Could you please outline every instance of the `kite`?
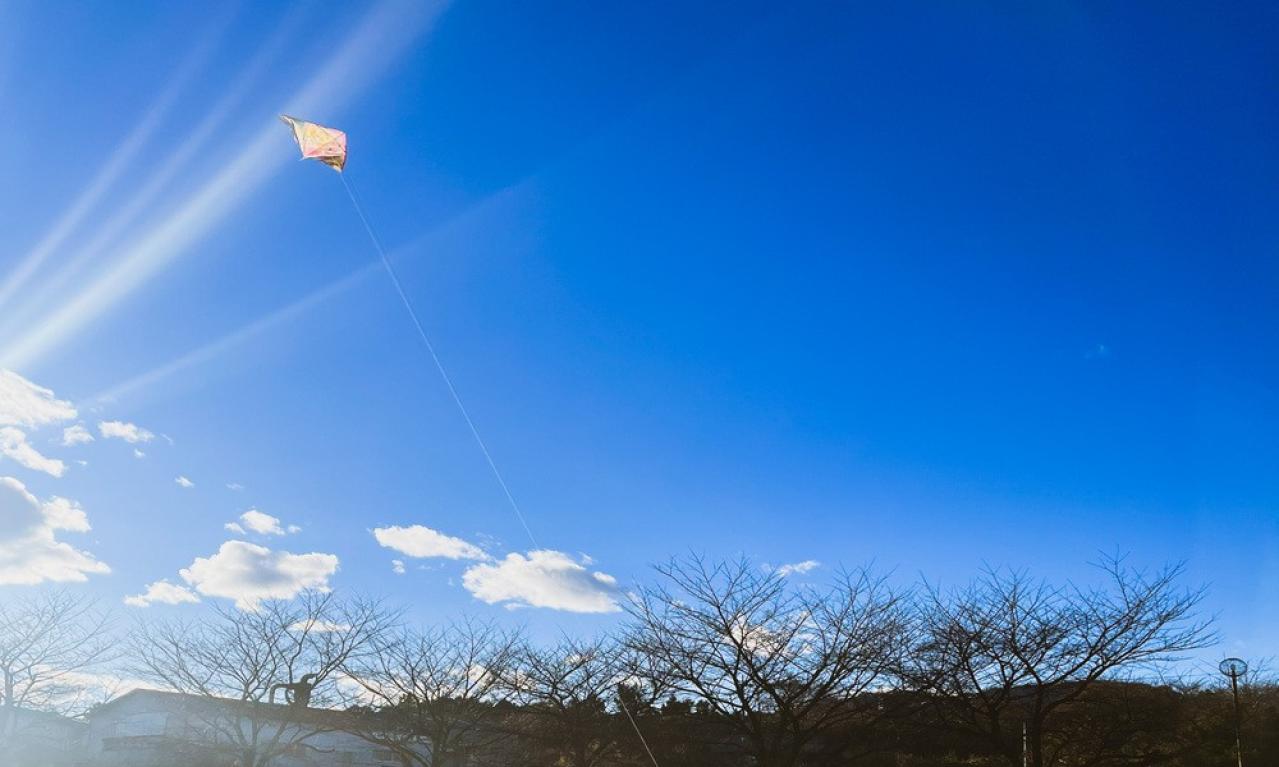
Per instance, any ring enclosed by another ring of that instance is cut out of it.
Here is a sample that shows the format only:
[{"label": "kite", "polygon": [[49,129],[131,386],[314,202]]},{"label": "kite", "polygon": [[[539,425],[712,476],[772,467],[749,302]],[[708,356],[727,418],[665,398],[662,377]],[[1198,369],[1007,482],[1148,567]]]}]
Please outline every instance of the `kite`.
[{"label": "kite", "polygon": [[280,115],[280,119],[291,127],[304,159],[316,159],[341,173],[346,162],[347,148],[347,138],[345,132],[285,115]]}]

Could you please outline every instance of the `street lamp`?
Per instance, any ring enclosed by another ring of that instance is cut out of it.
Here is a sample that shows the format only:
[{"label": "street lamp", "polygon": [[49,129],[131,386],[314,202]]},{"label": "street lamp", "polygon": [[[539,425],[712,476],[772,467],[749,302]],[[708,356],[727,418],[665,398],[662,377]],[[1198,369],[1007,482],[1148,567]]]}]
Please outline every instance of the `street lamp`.
[{"label": "street lamp", "polygon": [[1240,723],[1239,704],[1238,681],[1239,677],[1246,673],[1248,668],[1247,663],[1242,659],[1230,657],[1220,662],[1219,671],[1231,679],[1234,714],[1234,728],[1236,739],[1236,751],[1238,763],[1238,767],[1243,767],[1240,734]]}]

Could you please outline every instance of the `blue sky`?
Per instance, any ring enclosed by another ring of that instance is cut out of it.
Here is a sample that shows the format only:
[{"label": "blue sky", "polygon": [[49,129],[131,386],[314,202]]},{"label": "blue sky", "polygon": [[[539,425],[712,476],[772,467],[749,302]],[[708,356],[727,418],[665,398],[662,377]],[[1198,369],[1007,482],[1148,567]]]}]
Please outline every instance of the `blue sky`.
[{"label": "blue sky", "polygon": [[[602,630],[619,618],[593,610],[617,587],[648,577],[648,565],[691,550],[775,564],[820,561],[804,578],[871,561],[902,579],[959,583],[988,563],[1087,581],[1098,552],[1126,552],[1139,567],[1186,559],[1188,583],[1207,582],[1227,651],[1268,655],[1278,639],[1279,359],[1275,352],[1279,171],[1274,8],[1053,3],[1010,11],[973,5],[782,9],[765,3],[556,3],[73,5],[21,2],[0,7],[0,260],[0,366],[53,393],[21,400],[49,417],[8,423],[42,456],[65,463],[60,478],[11,452],[0,465],[46,513],[54,496],[78,502],[91,531],[64,521],[54,534],[107,567],[74,586],[114,603],[162,579],[212,603],[232,598],[220,568],[235,556],[409,604],[424,621],[468,611],[530,624],[537,632]],[[350,135],[349,179],[359,191],[438,350],[550,561],[539,561],[418,340],[335,174],[298,160],[280,111],[340,127]],[[371,530],[418,525],[457,539],[427,542],[460,558],[414,557],[380,545]],[[276,535],[225,529],[251,508],[302,530]],[[153,433],[145,443],[104,436],[98,424],[119,421]],[[95,441],[64,446],[63,429],[79,423]],[[572,608],[509,607],[544,600]],[[199,609],[153,603],[154,612]]]}]

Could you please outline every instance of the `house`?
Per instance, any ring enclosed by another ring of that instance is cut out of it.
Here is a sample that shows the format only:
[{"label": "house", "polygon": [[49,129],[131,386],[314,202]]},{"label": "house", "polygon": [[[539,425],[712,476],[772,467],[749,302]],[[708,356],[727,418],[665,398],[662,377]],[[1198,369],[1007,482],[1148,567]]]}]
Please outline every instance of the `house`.
[{"label": "house", "polygon": [[25,767],[72,767],[78,764],[81,756],[81,748],[86,726],[83,722],[56,714],[22,708],[2,707],[0,711],[0,752],[4,757],[3,762],[4,766]]},{"label": "house", "polygon": [[400,767],[402,762],[391,750],[373,744],[355,734],[376,726],[376,720],[366,714],[148,690],[134,690],[89,712],[83,740],[82,763],[85,767],[172,767],[175,763],[190,767],[232,767],[269,762],[272,767]]}]

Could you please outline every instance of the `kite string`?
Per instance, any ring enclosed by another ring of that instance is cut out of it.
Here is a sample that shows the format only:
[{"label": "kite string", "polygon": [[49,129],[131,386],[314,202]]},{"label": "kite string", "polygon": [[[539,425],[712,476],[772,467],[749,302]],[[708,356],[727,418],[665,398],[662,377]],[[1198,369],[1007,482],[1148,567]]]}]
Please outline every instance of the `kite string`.
[{"label": "kite string", "polygon": [[[433,362],[505,496],[535,548],[540,548],[520,508],[498,468],[428,336],[381,242],[364,211],[356,193],[344,173],[338,172],[344,187],[362,223],[418,333]],[[654,767],[660,767],[647,741],[630,710],[619,692],[618,702],[639,739]]]},{"label": "kite string", "polygon": [[426,332],[395,270],[345,174],[339,171],[339,176],[356,211],[420,337],[433,362],[505,496],[535,549],[540,547],[525,517],[498,468]]},{"label": "kite string", "polygon": [[617,700],[620,706],[638,737],[654,767],[660,767],[647,741],[637,723],[629,708],[624,701],[621,691],[619,691]]}]

